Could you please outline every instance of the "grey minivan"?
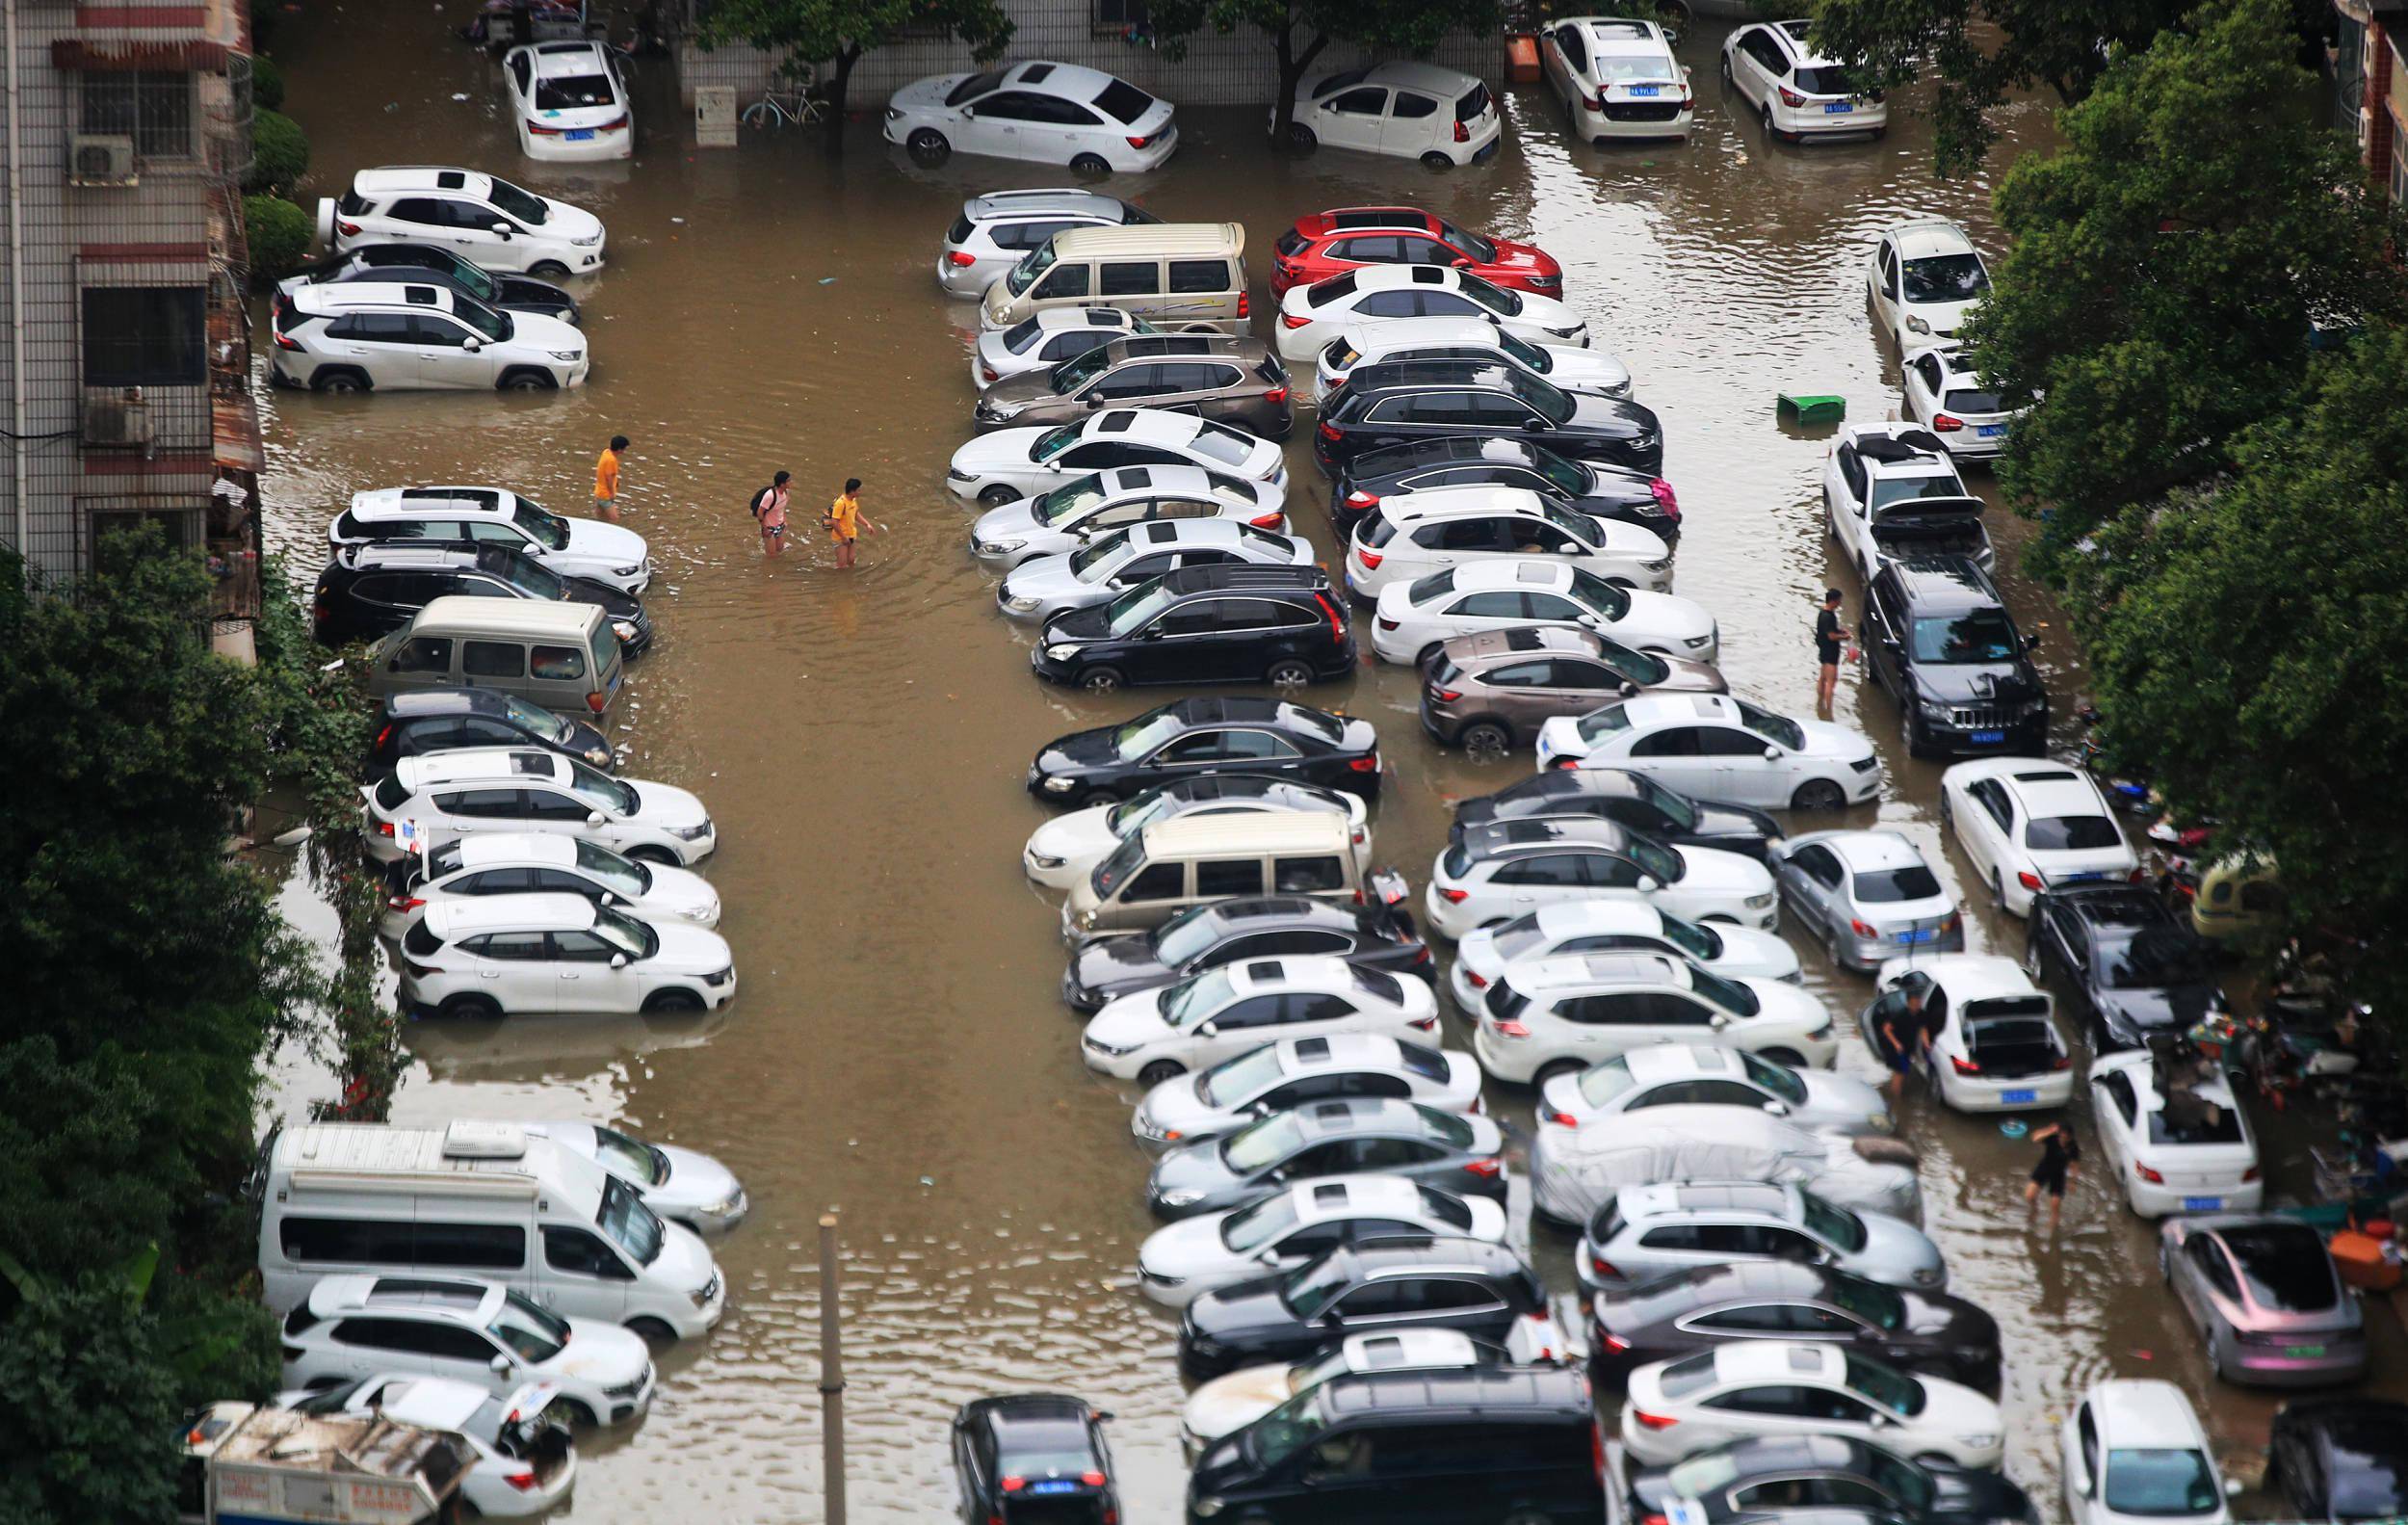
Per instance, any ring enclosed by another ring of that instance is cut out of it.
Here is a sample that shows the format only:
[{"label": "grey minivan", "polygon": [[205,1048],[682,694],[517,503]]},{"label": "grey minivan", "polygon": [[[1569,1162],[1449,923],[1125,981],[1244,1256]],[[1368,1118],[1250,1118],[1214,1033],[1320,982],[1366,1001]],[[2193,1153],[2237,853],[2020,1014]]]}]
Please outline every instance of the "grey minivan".
[{"label": "grey minivan", "polygon": [[477,687],[498,691],[557,711],[599,715],[607,711],[623,682],[623,652],[609,614],[599,606],[450,595],[432,600],[405,625],[370,648],[369,691],[379,698],[416,689]]},{"label": "grey minivan", "polygon": [[1276,354],[1260,340],[1205,334],[1151,334],[1116,339],[1046,370],[1007,378],[989,388],[976,405],[975,423],[981,433],[1010,427],[1050,426],[1078,421],[1104,407],[1148,407],[1191,412],[1269,439],[1286,439],[1292,425],[1290,381]]}]

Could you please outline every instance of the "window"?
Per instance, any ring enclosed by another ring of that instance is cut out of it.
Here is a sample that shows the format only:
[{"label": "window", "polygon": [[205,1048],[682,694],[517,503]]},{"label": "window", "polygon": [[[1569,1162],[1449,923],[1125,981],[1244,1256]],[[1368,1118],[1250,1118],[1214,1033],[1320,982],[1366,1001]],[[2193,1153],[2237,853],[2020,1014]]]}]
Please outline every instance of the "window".
[{"label": "window", "polygon": [[1161,267],[1154,259],[1119,262],[1106,262],[1101,267],[1099,292],[1103,297],[1151,295],[1161,291]]},{"label": "window", "polygon": [[1584,882],[1580,854],[1556,853],[1536,855],[1502,864],[1490,878],[1495,884],[1578,886]]},{"label": "window", "polygon": [[1211,899],[1261,895],[1263,891],[1262,866],[1259,859],[1247,858],[1242,860],[1203,861],[1196,863],[1196,893],[1198,898]]},{"label": "window", "polygon": [[534,676],[542,679],[563,680],[582,678],[586,672],[586,653],[575,647],[538,644],[534,647],[531,668]]},{"label": "window", "polygon": [[146,158],[178,159],[192,155],[193,77],[188,71],[92,71],[81,76],[81,131],[91,133],[131,136],[137,154]]},{"label": "window", "polygon": [[1185,867],[1177,863],[1157,863],[1149,866],[1131,882],[1120,898],[1123,903],[1153,902],[1182,899],[1185,895]]},{"label": "window", "polygon": [[444,814],[457,817],[494,818],[511,818],[523,813],[521,792],[513,788],[503,787],[465,790],[437,796],[435,803]]},{"label": "window", "polygon": [[1172,260],[1168,267],[1168,290],[1173,293],[1195,294],[1217,294],[1228,290],[1235,284],[1226,262],[1221,260]]},{"label": "window", "polygon": [[1124,29],[1132,27],[1144,28],[1150,26],[1150,0],[1094,0],[1094,24],[1100,28]]},{"label": "window", "polygon": [[410,1223],[401,1222],[288,1217],[279,1224],[279,1244],[286,1259],[299,1262],[406,1263],[409,1257]]},{"label": "window", "polygon": [[[539,932],[510,932],[492,933],[462,943],[463,950],[489,960],[516,961],[542,961],[550,957],[546,935]],[[494,891],[480,888],[479,893],[489,893]]]},{"label": "window", "polygon": [[1339,891],[1345,888],[1345,873],[1341,860],[1335,856],[1276,858],[1273,867],[1273,892],[1279,894],[1314,894]]},{"label": "window", "polygon": [[1383,114],[1387,95],[1385,89],[1366,88],[1348,92],[1328,102],[1325,109],[1338,113],[1363,115],[1376,118]]},{"label": "window", "polygon": [[1395,97],[1391,112],[1392,116],[1399,118],[1425,118],[1435,115],[1438,103],[1434,99],[1407,92],[1400,91]]},{"label": "window", "polygon": [[447,638],[431,638],[419,637],[401,642],[387,664],[388,671],[396,673],[421,672],[446,674],[450,672],[452,661],[452,641]]},{"label": "window", "polygon": [[90,287],[82,291],[82,374],[86,386],[203,385],[207,382],[205,287],[196,286]]},{"label": "window", "polygon": [[419,1221],[414,1226],[414,1263],[422,1265],[502,1270],[522,1269],[526,1260],[525,1230],[519,1226],[505,1224],[449,1223]]},{"label": "window", "polygon": [[470,640],[464,643],[461,661],[463,674],[472,677],[516,678],[524,675],[526,665],[525,648],[515,644]]},{"label": "window", "polygon": [[1085,298],[1089,295],[1090,267],[1085,264],[1057,266],[1038,286],[1034,295],[1041,299]]},{"label": "window", "polygon": [[546,1263],[553,1268],[576,1274],[615,1280],[633,1280],[634,1274],[619,1257],[591,1233],[579,1228],[546,1225],[542,1230]]}]

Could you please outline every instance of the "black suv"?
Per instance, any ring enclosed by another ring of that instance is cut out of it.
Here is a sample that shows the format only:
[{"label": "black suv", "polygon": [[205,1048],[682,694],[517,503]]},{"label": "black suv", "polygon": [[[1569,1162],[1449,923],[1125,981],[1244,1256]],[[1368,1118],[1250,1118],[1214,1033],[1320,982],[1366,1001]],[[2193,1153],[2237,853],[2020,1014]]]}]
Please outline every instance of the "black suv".
[{"label": "black suv", "polygon": [[1858,629],[1866,667],[1901,708],[1904,742],[1911,756],[2009,753],[2038,756],[2045,751],[2051,708],[2043,683],[2028,655],[2038,638],[2020,636],[1994,582],[1970,557],[1954,554],[1907,558],[1883,564],[1873,575]]},{"label": "black suv", "polygon": [[640,598],[594,579],[558,574],[510,545],[419,541],[374,543],[343,547],[318,577],[312,606],[313,629],[318,641],[330,645],[380,636],[400,628],[434,598],[456,594],[597,604],[611,618],[626,655],[638,655],[651,644],[653,628]]},{"label": "black suv", "polygon": [[1334,408],[1322,415],[1314,435],[1314,454],[1324,472],[1334,478],[1356,458],[1373,451],[1453,436],[1500,437],[1541,445],[1562,457],[1660,475],[1663,437],[1655,412],[1635,402],[1566,391],[1505,364],[1454,360],[1384,362],[1357,367]]},{"label": "black suv", "polygon": [[1394,1329],[1408,1312],[1415,1327],[1457,1329],[1493,1344],[1504,1344],[1517,1321],[1547,1311],[1546,1293],[1535,1273],[1509,1248],[1493,1242],[1452,1237],[1403,1236],[1336,1249],[1298,1270],[1205,1292],[1185,1310],[1178,1336],[1182,1371],[1200,1381],[1243,1366],[1296,1360],[1353,1333]]},{"label": "black suv", "polygon": [[964,1525],[1117,1525],[1120,1505],[1101,1424],[1110,1415],[1074,1397],[1051,1394],[1018,1394],[974,1400],[958,1409],[952,1423],[953,1452],[958,1483],[958,1516]]},{"label": "black suv", "polygon": [[1216,1443],[1201,1457],[1189,1484],[1188,1520],[1487,1521],[1592,1525],[1603,1516],[1599,1422],[1587,1382],[1579,1372],[1559,1367],[1484,1366],[1457,1370],[1374,1372],[1330,1380],[1272,1416]]},{"label": "black suv", "polygon": [[1089,1014],[1116,996],[1170,983],[1200,971],[1247,959],[1299,955],[1335,957],[1361,967],[1430,977],[1433,958],[1408,908],[1383,904],[1346,906],[1294,896],[1213,901],[1180,912],[1151,932],[1139,935],[1091,935],[1073,946],[1061,985],[1062,999],[1075,1010]]},{"label": "black suv", "polygon": [[394,243],[363,245],[312,265],[279,285],[277,306],[300,285],[359,281],[404,281],[442,285],[486,305],[510,311],[526,311],[555,317],[574,325],[582,323],[577,300],[555,284],[529,276],[485,271],[449,250],[423,244]]},{"label": "black suv", "polygon": [[2075,990],[2087,1033],[2100,1052],[2143,1046],[2151,1037],[2184,1032],[2225,1002],[2211,968],[2212,949],[2149,888],[2130,883],[2101,882],[2047,887],[2036,894],[2028,920],[2026,964],[2035,979],[2057,973]]},{"label": "black suv", "polygon": [[602,732],[585,721],[567,718],[515,697],[488,689],[468,687],[402,691],[387,697],[377,721],[367,761],[367,773],[376,779],[391,775],[401,758],[443,750],[494,746],[534,747],[566,755],[607,772],[615,770],[615,757]]},{"label": "black suv", "polygon": [[1128,590],[1105,604],[1065,611],[1051,618],[1032,651],[1033,666],[1038,676],[1101,694],[1131,684],[1183,684],[1228,681],[1266,681],[1283,688],[1348,676],[1355,666],[1355,644],[1326,572],[1316,566],[1221,565],[1176,569]]},{"label": "black suv", "polygon": [[1342,543],[1350,539],[1356,522],[1388,496],[1442,486],[1493,486],[1525,488],[1578,513],[1645,527],[1669,541],[1677,539],[1680,523],[1678,504],[1670,485],[1659,476],[1598,461],[1574,461],[1530,440],[1498,436],[1457,435],[1369,451],[1350,460],[1332,481],[1329,504],[1332,523]]}]

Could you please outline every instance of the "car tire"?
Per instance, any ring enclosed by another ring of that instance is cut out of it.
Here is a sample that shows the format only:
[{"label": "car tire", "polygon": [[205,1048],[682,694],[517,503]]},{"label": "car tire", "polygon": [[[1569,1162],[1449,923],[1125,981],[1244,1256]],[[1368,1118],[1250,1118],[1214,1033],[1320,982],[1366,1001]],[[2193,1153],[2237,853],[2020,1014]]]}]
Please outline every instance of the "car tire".
[{"label": "car tire", "polygon": [[1798,786],[1792,797],[1791,807],[1797,810],[1819,810],[1843,808],[1845,803],[1845,793],[1838,783],[1828,779],[1812,779]]},{"label": "car tire", "polygon": [[1288,146],[1298,152],[1312,152],[1318,145],[1317,136],[1310,127],[1300,122],[1292,121],[1288,130]]},{"label": "car tire", "polygon": [[1483,766],[1504,760],[1512,748],[1512,738],[1508,729],[1499,723],[1484,721],[1466,725],[1458,735],[1458,742],[1470,761]]},{"label": "car tire", "polygon": [[1414,666],[1417,671],[1426,670],[1434,659],[1441,651],[1444,643],[1434,642],[1425,646],[1415,657]]},{"label": "car tire", "polygon": [[1268,671],[1267,680],[1273,688],[1286,689],[1298,688],[1312,681],[1314,674],[1310,664],[1300,659],[1289,658],[1273,663]]},{"label": "car tire", "polygon": [[1158,1060],[1142,1067],[1137,1078],[1139,1083],[1150,1087],[1159,1085],[1187,1072],[1184,1065],[1168,1060]]},{"label": "car tire", "polygon": [[2006,912],[2006,906],[2003,890],[2002,871],[1993,870],[1989,880],[1989,889],[1993,907],[2002,914]]},{"label": "car tire", "polygon": [[1079,799],[1079,807],[1087,808],[1112,805],[1120,802],[1120,796],[1111,789],[1097,788],[1088,791]]},{"label": "car tire", "polygon": [[1736,88],[1736,81],[1727,50],[1719,56],[1719,73],[1722,84],[1727,88]]},{"label": "car tire", "polygon": [[1949,795],[1944,787],[1939,796],[1938,804],[1938,818],[1939,826],[1944,837],[1953,834],[1954,827],[1954,810]]},{"label": "car tire", "polygon": [[674,854],[664,848],[652,844],[627,850],[624,855],[637,861],[672,867],[682,866]]},{"label": "car tire", "polygon": [[1011,487],[999,485],[982,489],[978,495],[977,501],[982,506],[990,509],[999,507],[1017,500],[1020,495]]},{"label": "car tire", "polygon": [[1432,150],[1420,155],[1420,163],[1426,168],[1437,170],[1453,169],[1453,162],[1442,153]]},{"label": "car tire", "polygon": [[1123,674],[1116,669],[1107,666],[1099,666],[1088,670],[1080,676],[1078,686],[1089,694],[1110,694],[1117,692],[1124,684]]},{"label": "car tire", "polygon": [[490,1021],[500,1019],[506,1013],[500,1004],[491,997],[480,994],[459,994],[448,998],[437,1007],[437,1015],[447,1019],[462,1021]]},{"label": "car tire", "polygon": [[349,367],[322,368],[312,378],[308,389],[319,393],[349,395],[372,390],[372,384],[364,374]]},{"label": "car tire", "polygon": [[1842,940],[1836,929],[1826,933],[1824,940],[1824,950],[1834,969],[1844,973],[1852,971],[1852,967],[1844,957]]},{"label": "car tire", "polygon": [[1112,166],[1102,156],[1086,152],[1076,157],[1070,163],[1069,168],[1077,174],[1095,177],[1108,176],[1112,171]]},{"label": "car tire", "polygon": [[1901,699],[1901,743],[1908,756],[1914,759],[1923,759],[1933,755],[1933,749],[1922,736],[1916,711],[1911,705],[1912,701]]},{"label": "car tire", "polygon": [[1780,136],[1775,125],[1769,99],[1760,110],[1760,120],[1768,144],[1780,141]]},{"label": "car tire", "polygon": [[661,1015],[696,1013],[704,1010],[705,1002],[694,992],[683,988],[672,988],[654,992],[642,1004],[641,1010],[644,1014]]},{"label": "car tire", "polygon": [[549,372],[540,368],[522,367],[505,374],[498,382],[498,390],[506,392],[528,393],[558,390],[559,381]]},{"label": "car tire", "polygon": [[565,264],[555,260],[544,260],[537,263],[530,268],[529,275],[545,278],[563,278],[573,274]]},{"label": "car tire", "polygon": [[599,1421],[592,1409],[577,1400],[560,1397],[549,1407],[550,1410],[558,1410],[571,1426],[598,1427]]},{"label": "car tire", "polygon": [[673,1343],[677,1337],[675,1330],[659,1319],[645,1316],[629,1320],[624,1327],[648,1342],[664,1344]]},{"label": "car tire", "polygon": [[1786,1048],[1774,1048],[1763,1052],[1760,1057],[1770,1063],[1793,1068],[1808,1068],[1807,1062],[1802,1055]]},{"label": "car tire", "polygon": [[907,136],[905,147],[914,157],[928,164],[941,164],[950,157],[952,150],[950,143],[937,129],[924,127],[915,130]]},{"label": "car tire", "polygon": [[1558,1060],[1541,1066],[1531,1082],[1533,1089],[1541,1091],[1557,1077],[1568,1073],[1577,1074],[1588,1067],[1576,1060]]}]

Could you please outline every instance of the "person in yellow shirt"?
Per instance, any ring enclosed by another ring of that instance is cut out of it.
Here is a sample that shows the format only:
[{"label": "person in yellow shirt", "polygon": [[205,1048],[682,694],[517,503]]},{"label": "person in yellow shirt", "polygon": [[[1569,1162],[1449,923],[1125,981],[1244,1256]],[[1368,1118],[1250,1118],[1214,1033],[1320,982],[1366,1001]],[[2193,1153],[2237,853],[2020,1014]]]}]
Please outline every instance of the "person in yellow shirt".
[{"label": "person in yellow shirt", "polygon": [[597,515],[603,519],[615,522],[620,518],[616,502],[618,494],[622,457],[631,444],[626,435],[614,435],[596,461],[593,496]]},{"label": "person in yellow shirt", "polygon": [[861,513],[857,495],[862,486],[860,479],[848,479],[843,491],[832,503],[823,521],[830,533],[836,547],[838,569],[851,568],[855,564],[855,546],[860,530],[882,534],[884,530]]}]

